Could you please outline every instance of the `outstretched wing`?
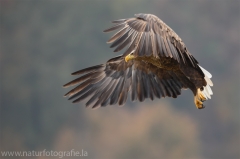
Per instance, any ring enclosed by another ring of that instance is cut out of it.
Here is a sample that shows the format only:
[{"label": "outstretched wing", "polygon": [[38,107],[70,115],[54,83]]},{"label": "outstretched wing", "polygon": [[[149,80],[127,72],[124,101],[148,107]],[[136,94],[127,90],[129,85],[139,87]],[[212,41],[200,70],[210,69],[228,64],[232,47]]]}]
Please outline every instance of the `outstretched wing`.
[{"label": "outstretched wing", "polygon": [[71,85],[80,84],[64,95],[70,97],[69,100],[74,99],[73,103],[78,102],[88,97],[88,100],[86,106],[92,105],[92,109],[101,106],[112,105],[117,103],[122,106],[126,101],[129,92],[130,92],[132,101],[139,99],[138,100],[143,102],[145,98],[149,98],[153,100],[155,97],[159,98],[168,96],[176,98],[177,96],[181,94],[181,88],[185,88],[189,87],[185,84],[190,82],[183,80],[188,80],[184,75],[179,72],[175,72],[162,69],[158,68],[154,65],[138,61],[133,60],[126,63],[123,56],[119,56],[109,60],[106,64],[98,65],[91,67],[72,73],[72,75],[80,75],[80,77],[64,85],[64,87],[73,86]]},{"label": "outstretched wing", "polygon": [[121,29],[111,37],[108,41],[108,43],[112,43],[110,47],[117,47],[113,52],[117,52],[128,46],[126,50],[123,54],[125,56],[133,51],[135,56],[153,56],[158,58],[165,57],[170,57],[176,59],[180,63],[186,63],[191,65],[195,67],[198,63],[196,60],[189,52],[179,36],[167,25],[164,22],[154,15],[150,14],[135,14],[135,18],[123,19],[112,21],[116,24],[108,29],[104,30],[104,32],[108,32]]}]

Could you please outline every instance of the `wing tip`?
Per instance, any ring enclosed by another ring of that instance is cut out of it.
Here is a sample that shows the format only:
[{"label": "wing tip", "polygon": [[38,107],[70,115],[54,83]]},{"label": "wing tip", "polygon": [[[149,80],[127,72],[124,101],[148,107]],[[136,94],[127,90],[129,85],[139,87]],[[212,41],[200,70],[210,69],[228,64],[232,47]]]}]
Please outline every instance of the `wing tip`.
[{"label": "wing tip", "polygon": [[79,74],[77,70],[76,72],[71,73],[71,75],[78,75]]},{"label": "wing tip", "polygon": [[109,29],[106,29],[102,31],[105,33],[109,32],[107,30]]},{"label": "wing tip", "polygon": [[65,84],[61,87],[65,88],[69,87],[68,82],[67,84]]}]

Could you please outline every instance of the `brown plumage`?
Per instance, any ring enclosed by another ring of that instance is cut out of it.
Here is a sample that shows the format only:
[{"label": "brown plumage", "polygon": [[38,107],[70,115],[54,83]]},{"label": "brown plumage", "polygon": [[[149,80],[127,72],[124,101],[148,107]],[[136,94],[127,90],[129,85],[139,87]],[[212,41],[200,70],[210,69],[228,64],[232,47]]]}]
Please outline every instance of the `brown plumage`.
[{"label": "brown plumage", "polygon": [[181,89],[186,89],[188,88],[193,91],[195,104],[199,109],[204,108],[202,102],[211,97],[212,93],[210,86],[213,85],[210,79],[211,78],[211,74],[201,67],[196,60],[190,53],[181,39],[173,30],[157,17],[151,14],[136,14],[134,18],[124,19],[113,21],[114,26],[104,31],[107,32],[118,30],[108,41],[108,43],[112,43],[110,47],[115,47],[114,53],[126,48],[123,54],[109,60],[108,60],[106,64],[98,65],[75,72],[73,75],[81,75],[80,77],[64,85],[66,87],[78,84],[79,85],[64,95],[71,97],[68,99],[74,99],[73,104],[87,98],[89,99],[85,106],[92,106],[92,108],[96,108],[100,106],[112,105],[117,103],[122,106],[126,101],[129,91],[130,93],[131,101],[138,100],[142,102],[146,98],[154,99],[154,97],[160,98],[166,96],[175,98],[181,94]]}]

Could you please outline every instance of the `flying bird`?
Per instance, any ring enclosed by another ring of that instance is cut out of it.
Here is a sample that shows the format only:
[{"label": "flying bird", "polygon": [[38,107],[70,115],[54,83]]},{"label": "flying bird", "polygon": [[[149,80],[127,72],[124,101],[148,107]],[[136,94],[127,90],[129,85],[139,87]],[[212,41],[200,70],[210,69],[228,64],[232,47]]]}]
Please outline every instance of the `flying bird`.
[{"label": "flying bird", "polygon": [[72,73],[72,75],[79,75],[80,77],[64,85],[64,88],[78,84],[77,86],[64,95],[75,103],[88,99],[86,103],[87,107],[97,108],[103,106],[118,104],[121,105],[125,104],[128,94],[133,102],[137,100],[141,102],[148,98],[152,99],[157,98],[170,97],[177,98],[177,96],[181,94],[181,90],[189,88],[193,92],[195,105],[199,109],[204,108],[203,102],[208,99],[210,99],[213,93],[210,87],[214,85],[211,80],[212,75],[206,70],[200,66],[198,62],[189,51],[181,39],[171,28],[155,15],[154,14],[139,14],[135,14],[135,17],[126,19],[121,19],[113,21],[114,25],[103,32],[118,31],[106,42],[111,44],[110,48],[115,48],[114,53],[125,49],[124,53],[107,61],[106,63],[86,68]]}]

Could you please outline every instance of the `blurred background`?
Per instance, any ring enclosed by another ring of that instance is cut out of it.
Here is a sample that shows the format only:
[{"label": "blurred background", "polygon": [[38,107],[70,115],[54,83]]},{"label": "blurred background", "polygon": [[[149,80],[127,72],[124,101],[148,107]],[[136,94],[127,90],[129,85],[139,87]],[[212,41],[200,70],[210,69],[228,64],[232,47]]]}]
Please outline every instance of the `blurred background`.
[{"label": "blurred background", "polygon": [[[40,1],[20,0],[0,0],[0,62],[1,66],[0,83],[0,151],[40,151],[45,150],[64,151],[73,150],[78,151],[85,150],[89,156],[81,158],[102,159],[151,159],[155,158],[174,159],[240,159],[240,81],[240,0],[180,0],[148,0],[97,0],[44,0]],[[169,98],[154,101],[146,100],[142,103],[128,101],[124,107],[110,106],[93,110],[85,108],[84,103],[73,104],[62,96],[70,89],[65,89],[61,86],[75,78],[71,73],[80,69],[94,65],[104,63],[109,59],[119,54],[112,51],[106,43],[112,34],[103,34],[103,30],[111,26],[111,20],[133,17],[134,13],[151,13],[156,15],[172,28],[182,39],[189,50],[205,69],[212,73],[214,85],[213,90],[214,94],[211,100],[205,102],[206,108],[202,110],[197,110],[193,102],[193,96],[191,90],[183,90],[181,95],[177,99]],[[34,158],[42,159],[50,158],[46,156],[39,156]]]}]

